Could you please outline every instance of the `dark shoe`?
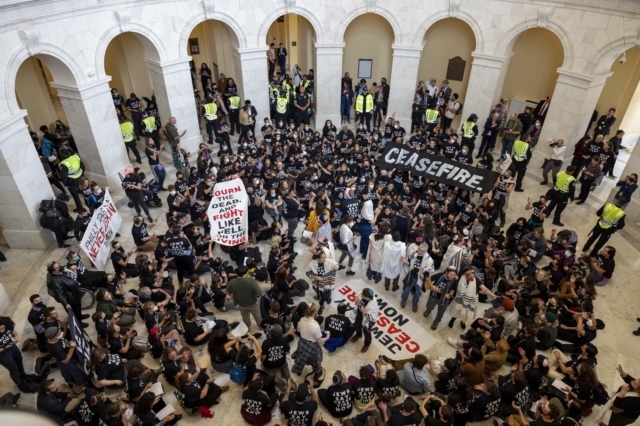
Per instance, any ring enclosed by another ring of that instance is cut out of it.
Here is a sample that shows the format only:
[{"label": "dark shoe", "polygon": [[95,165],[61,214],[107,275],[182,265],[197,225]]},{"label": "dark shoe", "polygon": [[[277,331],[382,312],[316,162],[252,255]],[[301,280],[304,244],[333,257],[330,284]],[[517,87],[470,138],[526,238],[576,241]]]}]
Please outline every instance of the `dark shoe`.
[{"label": "dark shoe", "polygon": [[575,203],[578,205],[585,204],[583,203],[585,202],[581,200]]},{"label": "dark shoe", "polygon": [[466,324],[463,322],[461,322],[461,329],[464,329],[462,330],[466,329]]},{"label": "dark shoe", "polygon": [[214,316],[214,313],[207,311],[205,311],[200,314],[203,316]]},{"label": "dark shoe", "polygon": [[539,185],[544,185],[548,184],[548,181],[543,181],[539,183],[541,184]]},{"label": "dark shoe", "polygon": [[386,362],[390,364],[393,364],[395,361],[384,355],[380,355],[379,358],[381,358]]},{"label": "dark shoe", "polygon": [[501,424],[498,420],[494,419],[493,421],[493,425],[496,426],[501,426]]},{"label": "dark shoe", "polygon": [[439,322],[438,321],[434,321],[436,322],[433,322],[430,328],[432,329],[430,330],[436,330],[438,326]]},{"label": "dark shoe", "polygon": [[80,323],[82,324],[80,324],[82,328],[86,328],[89,327],[89,324],[82,322]]},{"label": "dark shoe", "polygon": [[159,191],[167,191],[167,188],[163,187],[161,187],[160,186]]},{"label": "dark shoe", "polygon": [[19,393],[13,395],[12,404],[13,407],[17,407],[17,403],[21,396],[21,394]]},{"label": "dark shoe", "polygon": [[406,300],[401,300],[401,308],[405,308],[406,306]]},{"label": "dark shoe", "polygon": [[524,190],[520,188],[519,189],[515,189],[515,192],[524,192]]},{"label": "dark shoe", "polygon": [[423,313],[423,317],[427,318],[430,314],[430,312],[426,310]]},{"label": "dark shoe", "polygon": [[64,245],[59,245],[59,248],[67,248],[71,246],[68,244],[62,244]]},{"label": "dark shoe", "polygon": [[46,363],[45,362],[44,357],[38,357],[36,360],[35,368],[34,369],[35,373],[39,375],[42,374],[43,369]]},{"label": "dark shoe", "polygon": [[391,291],[393,292],[397,291],[399,288],[399,286],[397,285],[393,285]]},{"label": "dark shoe", "polygon": [[465,341],[470,339],[470,337],[465,333],[466,334],[461,334],[460,337],[461,340],[465,340]]},{"label": "dark shoe", "polygon": [[386,284],[385,282],[385,290],[388,291],[389,291],[390,285],[391,284]]},{"label": "dark shoe", "polygon": [[229,324],[228,323],[228,327],[232,330],[236,328],[239,324],[239,322],[234,322]]},{"label": "dark shoe", "polygon": [[552,224],[555,225],[560,226],[564,226],[564,224],[558,221],[553,221]]},{"label": "dark shoe", "polygon": [[504,222],[501,222],[499,226],[500,228],[504,228],[505,224]]},{"label": "dark shoe", "polygon": [[74,209],[72,211],[76,213],[78,212],[78,208]]},{"label": "dark shoe", "polygon": [[258,339],[262,337],[262,333],[258,332],[259,333],[253,333],[253,337],[256,339]]},{"label": "dark shoe", "polygon": [[322,306],[318,309],[317,314],[318,315],[322,315],[322,314],[324,310],[324,306]]},{"label": "dark shoe", "polygon": [[350,341],[355,343],[356,342],[362,337],[360,336],[354,335],[356,336],[353,336],[350,340]]},{"label": "dark shoe", "polygon": [[455,318],[452,318],[449,322],[448,324],[449,328],[453,328],[454,324],[456,320]]},{"label": "dark shoe", "polygon": [[640,322],[640,318],[637,318],[637,321]]},{"label": "dark shoe", "polygon": [[632,332],[632,333],[637,336],[640,336],[640,329],[638,330]]},{"label": "dark shoe", "polygon": [[414,313],[418,311],[418,306],[417,304],[413,304],[412,307],[412,312]]},{"label": "dark shoe", "polygon": [[118,233],[116,233],[116,237],[120,237],[122,236]]},{"label": "dark shoe", "polygon": [[179,422],[182,418],[183,417],[182,414],[176,414],[174,420],[177,423],[175,424],[179,423]]},{"label": "dark shoe", "polygon": [[339,270],[347,269],[346,268],[346,266],[342,265],[340,265],[338,269]]},{"label": "dark shoe", "polygon": [[370,345],[366,344],[366,346],[365,344],[361,350],[361,353],[366,353],[369,349]]},{"label": "dark shoe", "polygon": [[351,275],[349,276],[355,275],[355,272],[353,271],[348,271],[347,270],[346,275]]},{"label": "dark shoe", "polygon": [[90,318],[90,315],[88,314],[82,314],[81,317],[81,319],[86,319]]}]

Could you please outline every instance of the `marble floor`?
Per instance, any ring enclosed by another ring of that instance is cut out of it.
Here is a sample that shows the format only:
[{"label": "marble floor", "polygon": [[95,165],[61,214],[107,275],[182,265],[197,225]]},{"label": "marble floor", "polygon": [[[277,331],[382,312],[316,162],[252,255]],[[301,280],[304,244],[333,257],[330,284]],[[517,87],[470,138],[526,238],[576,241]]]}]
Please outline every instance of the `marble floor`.
[{"label": "marble floor", "polygon": [[[599,379],[611,389],[617,389],[621,381],[615,370],[618,363],[633,376],[640,376],[640,339],[630,333],[639,327],[635,317],[640,316],[633,290],[640,268],[640,226],[630,222],[624,230],[615,234],[609,242],[618,249],[616,273],[606,287],[599,288],[595,308],[597,316],[606,322],[606,329],[599,333],[595,342],[600,350],[597,370]],[[39,292],[47,304],[54,305],[43,287],[46,275],[45,264],[52,260],[63,260],[67,249],[53,249],[45,251],[27,250],[6,250],[2,247],[9,261],[0,264],[0,280],[12,301],[5,314],[12,317],[23,340],[35,335],[25,320],[30,306],[28,296]],[[615,184],[614,180],[605,178],[602,185],[592,192],[587,203],[583,205],[570,205],[562,215],[567,228],[576,230],[582,243],[595,222],[594,213],[608,196]],[[325,353],[323,365],[330,377],[337,368],[348,374],[356,374],[360,365],[372,364],[380,352],[374,344],[366,355],[360,354],[361,343],[347,345],[334,354]],[[437,342],[425,352],[431,355],[445,358],[453,356],[454,351],[446,342],[447,337],[457,338],[460,333],[459,322],[451,329],[446,326],[448,313],[437,331],[432,331],[423,317],[421,308],[415,315],[408,309],[404,312],[423,328],[421,340],[427,341],[431,335]],[[512,194],[508,215],[508,224],[520,216],[526,216],[524,208],[528,197],[535,197],[547,191],[541,185],[540,168],[530,168],[524,180],[525,192]],[[231,383],[231,390],[222,396],[219,405],[212,407],[215,412],[214,422],[229,425],[244,425],[240,414],[241,388]],[[119,240],[127,250],[134,244],[130,232],[134,210],[128,208],[122,191],[113,195],[123,220],[120,232],[122,236]],[[355,276],[349,277],[340,272],[336,284],[343,284],[351,279],[365,279],[366,264],[358,256],[354,264]],[[301,276],[312,257],[305,245],[297,242],[296,251],[300,254],[295,262]],[[151,210],[151,215],[160,221],[152,231],[163,234],[167,228],[164,216],[167,207]],[[0,396],[8,391],[17,392],[4,368],[0,372]],[[383,292],[385,297],[399,308],[399,293],[387,293],[381,285],[372,285],[374,291]],[[20,406],[29,409],[35,408],[35,395],[22,395]],[[192,425],[209,423],[205,418],[185,416],[180,424]],[[25,369],[33,372],[35,352],[24,354]],[[239,312],[229,312],[217,315],[229,321],[240,321]],[[619,176],[629,156],[623,152],[614,172]],[[178,412],[182,412],[172,393],[166,393],[165,401],[174,405]],[[156,363],[147,355],[142,361],[151,368],[157,368]],[[596,407],[593,414],[584,421],[591,426],[600,408]],[[195,350],[196,358],[206,363],[206,354]],[[282,424],[283,418],[274,418],[269,425]],[[127,286],[138,288],[137,279],[131,279]],[[325,316],[335,312],[335,305],[325,311]],[[165,154],[163,164],[172,164],[170,157]],[[227,258],[217,246],[214,254]],[[304,301],[311,302],[313,294],[307,293]],[[139,320],[135,327],[143,331],[144,326]],[[96,336],[91,325],[88,330],[92,338]],[[50,377],[61,380],[57,370]],[[478,313],[482,313],[487,306],[478,307]],[[171,176],[174,171],[172,165],[168,170]],[[302,229],[301,224],[296,234],[300,236]],[[149,171],[145,160],[143,171]],[[254,324],[250,330],[259,331]],[[540,153],[534,153],[534,157],[541,157]],[[325,412],[325,420],[331,417]],[[339,424],[334,418],[333,425]],[[327,387],[328,378],[323,386]],[[539,264],[546,264],[546,259]]]}]

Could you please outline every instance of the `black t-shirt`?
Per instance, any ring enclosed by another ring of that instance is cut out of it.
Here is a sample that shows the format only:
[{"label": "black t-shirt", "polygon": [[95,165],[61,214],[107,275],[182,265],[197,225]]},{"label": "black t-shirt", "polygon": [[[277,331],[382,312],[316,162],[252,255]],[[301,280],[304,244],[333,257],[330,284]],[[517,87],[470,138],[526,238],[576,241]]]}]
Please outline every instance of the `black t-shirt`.
[{"label": "black t-shirt", "polygon": [[62,361],[66,359],[69,348],[69,343],[65,338],[60,338],[53,344],[47,342],[47,348],[50,355],[58,361]]},{"label": "black t-shirt", "polygon": [[173,256],[183,256],[187,255],[190,250],[190,242],[186,238],[178,236],[179,237],[174,237],[167,240],[169,251]]},{"label": "black t-shirt", "polygon": [[611,278],[615,268],[615,261],[613,258],[605,259],[603,255],[598,255],[598,257],[596,263],[598,267],[605,270],[606,271],[602,274],[604,278],[608,278],[609,279]]},{"label": "black t-shirt", "polygon": [[473,404],[473,411],[478,418],[485,420],[495,415],[497,415],[500,408],[501,398],[501,394],[499,391],[494,395],[487,395],[481,391],[475,391],[475,398]]},{"label": "black t-shirt", "polygon": [[141,378],[133,379],[128,378],[126,382],[126,389],[130,399],[135,401],[141,396],[142,392],[145,387],[145,383]]},{"label": "black t-shirt", "polygon": [[143,222],[141,226],[137,226],[133,225],[132,228],[132,235],[136,246],[142,246],[146,243],[141,239],[149,236],[147,229],[146,224]]},{"label": "black t-shirt", "polygon": [[313,401],[307,401],[301,404],[299,404],[292,400],[286,400],[281,405],[281,410],[288,422],[289,426],[311,426],[313,422],[313,417],[315,412],[318,408],[317,402]]},{"label": "black t-shirt", "polygon": [[167,382],[171,384],[175,384],[175,378],[180,371],[182,362],[181,358],[178,358],[174,361],[162,361],[160,365],[160,369]]},{"label": "black t-shirt", "polygon": [[348,382],[341,385],[331,386],[327,389],[328,393],[327,404],[327,408],[331,413],[335,417],[341,418],[350,414],[352,410],[353,403],[352,388],[351,384]]},{"label": "black t-shirt", "polygon": [[256,393],[249,390],[244,390],[242,396],[244,403],[244,409],[247,414],[254,415],[256,416],[269,409],[271,405],[270,399],[264,394],[260,392]]},{"label": "black t-shirt", "polygon": [[358,401],[364,404],[368,404],[375,396],[375,391],[377,387],[376,382],[370,379],[358,379],[352,384],[352,388],[354,392],[354,398]]},{"label": "black t-shirt", "polygon": [[265,357],[263,364],[267,369],[275,369],[281,367],[287,362],[286,355],[290,350],[288,339],[282,336],[276,340],[270,339],[265,340],[262,346],[263,354]]},{"label": "black t-shirt", "polygon": [[188,408],[196,408],[200,399],[201,394],[202,390],[202,386],[198,382],[194,380],[191,384],[180,391],[182,393],[184,406]]},{"label": "black t-shirt", "polygon": [[462,400],[462,396],[458,393],[454,393],[449,395],[447,399],[447,404],[453,408],[455,414],[464,414],[469,413],[471,406],[473,398],[469,398],[465,401]]},{"label": "black t-shirt", "polygon": [[402,412],[398,412],[392,415],[389,419],[387,423],[388,426],[419,426],[422,422],[422,416],[419,412],[415,411],[408,416],[403,416]]},{"label": "black t-shirt", "polygon": [[538,202],[534,202],[533,204],[532,202],[533,210],[530,220],[536,224],[545,222],[544,221],[544,220],[540,218],[540,214],[542,213],[544,209],[542,203]]},{"label": "black t-shirt", "polygon": [[109,337],[107,340],[107,347],[109,351],[109,352],[114,354],[119,353],[120,350],[124,348],[125,345],[124,342],[120,336],[115,336],[117,337]]},{"label": "black t-shirt", "polygon": [[126,259],[126,254],[123,248],[121,246],[119,250],[115,250],[111,253],[110,257],[115,271],[115,276],[120,276],[123,266],[118,262],[123,261]]},{"label": "black t-shirt", "polygon": [[546,386],[547,382],[545,376],[541,370],[537,368],[528,368],[524,373],[529,385],[530,390],[538,392],[543,390]]},{"label": "black t-shirt", "polygon": [[283,200],[283,217],[286,219],[293,219],[297,217],[300,204],[296,201],[290,198],[286,197]]},{"label": "black t-shirt", "polygon": [[284,332],[286,331],[284,321],[278,317],[274,318],[269,315],[270,316],[263,317],[262,321],[260,325],[260,326],[265,332],[266,337],[269,338],[270,336],[271,327],[275,325],[279,325],[283,331]]},{"label": "black t-shirt", "polygon": [[195,338],[204,333],[204,328],[202,322],[197,316],[193,322],[183,321],[182,323],[184,330],[184,337],[188,344],[192,345],[196,345],[199,343],[195,341]]},{"label": "black t-shirt", "polygon": [[502,394],[502,402],[511,407],[512,402],[515,401],[517,405],[524,406],[528,403],[529,399],[529,389],[527,384],[515,385],[508,376],[504,382],[502,381],[506,378],[500,377],[501,387],[500,385],[500,390]]},{"label": "black t-shirt", "polygon": [[344,336],[347,331],[351,325],[351,321],[347,317],[343,315],[331,315],[326,319],[324,323],[325,327],[325,331],[329,331],[332,338]]},{"label": "black t-shirt", "polygon": [[95,368],[98,380],[119,380],[124,383],[126,379],[126,369],[124,364],[121,359],[120,355],[114,354],[107,354],[104,359],[99,366]]},{"label": "black t-shirt", "polygon": [[398,383],[389,381],[386,378],[378,377],[376,381],[377,386],[385,397],[393,399],[399,395],[400,391]]},{"label": "black t-shirt", "polygon": [[450,159],[454,157],[456,153],[456,152],[460,150],[460,145],[456,142],[450,143],[452,142],[448,142],[442,145],[443,156]]}]

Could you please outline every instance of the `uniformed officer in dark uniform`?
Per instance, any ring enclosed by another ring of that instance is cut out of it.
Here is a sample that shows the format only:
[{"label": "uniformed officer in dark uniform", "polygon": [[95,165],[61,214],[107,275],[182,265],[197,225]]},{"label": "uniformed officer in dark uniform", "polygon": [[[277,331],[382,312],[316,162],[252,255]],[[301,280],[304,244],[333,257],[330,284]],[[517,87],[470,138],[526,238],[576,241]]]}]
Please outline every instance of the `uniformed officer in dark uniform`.
[{"label": "uniformed officer in dark uniform", "polygon": [[296,113],[294,117],[295,122],[297,127],[299,127],[301,123],[309,124],[309,113],[308,109],[310,106],[310,98],[308,93],[306,93],[304,87],[300,86],[299,91],[294,100],[294,106],[296,109]]}]

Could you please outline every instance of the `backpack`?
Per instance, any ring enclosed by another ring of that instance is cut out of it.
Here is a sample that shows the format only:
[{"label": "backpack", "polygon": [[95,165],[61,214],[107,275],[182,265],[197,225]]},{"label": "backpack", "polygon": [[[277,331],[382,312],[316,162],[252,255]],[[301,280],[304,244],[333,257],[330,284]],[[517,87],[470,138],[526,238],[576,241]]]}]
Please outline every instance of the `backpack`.
[{"label": "backpack", "polygon": [[592,393],[592,398],[596,406],[597,405],[604,405],[609,401],[610,397],[608,393],[601,383],[598,383],[598,386],[595,387]]},{"label": "backpack", "polygon": [[158,132],[158,136],[161,141],[167,141],[167,137],[166,124],[160,128]]},{"label": "backpack", "polygon": [[230,380],[234,383],[238,384],[242,384],[244,382],[245,378],[245,372],[244,368],[240,365],[236,363],[235,362],[230,372]]},{"label": "backpack", "polygon": [[54,200],[42,200],[40,203],[39,207],[39,211],[43,213],[45,213],[50,210],[55,208]]},{"label": "backpack", "polygon": [[457,101],[459,104],[460,105],[458,109],[457,110],[455,115],[461,115],[463,109],[463,105],[464,106],[462,102]]},{"label": "backpack", "polygon": [[336,244],[335,243],[336,248],[337,248],[343,251],[349,251],[348,246],[342,243],[340,237],[340,231],[338,230],[333,233],[333,240],[334,240]]}]

